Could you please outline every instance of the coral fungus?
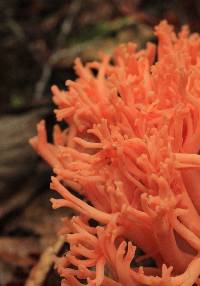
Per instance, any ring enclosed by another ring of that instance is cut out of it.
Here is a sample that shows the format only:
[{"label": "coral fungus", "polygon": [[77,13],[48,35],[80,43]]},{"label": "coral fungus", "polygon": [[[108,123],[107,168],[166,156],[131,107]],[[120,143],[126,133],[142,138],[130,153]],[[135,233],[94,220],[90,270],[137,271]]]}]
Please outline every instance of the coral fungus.
[{"label": "coral fungus", "polygon": [[[63,130],[56,124],[53,134],[53,143],[48,143],[44,120],[38,124],[38,136],[31,139],[32,146],[52,167],[56,175],[52,179],[51,188],[60,194],[61,199],[52,199],[53,208],[65,207],[73,209],[76,215],[70,219],[65,219],[62,232],[70,246],[64,257],[58,259],[57,268],[62,278],[62,285],[78,286],[86,284],[92,286],[129,286],[133,285],[174,286],[186,286],[199,285],[200,261],[200,158],[198,154],[200,147],[200,36],[189,32],[188,27],[183,27],[180,33],[176,34],[173,29],[167,22],[163,21],[155,29],[155,33],[158,38],[158,46],[149,42],[144,50],[137,51],[135,44],[129,43],[117,47],[111,56],[102,55],[102,60],[88,63],[83,65],[78,58],[75,62],[75,68],[78,78],[74,81],[66,81],[67,91],[61,91],[56,86],[52,86],[53,100],[58,107],[55,112],[58,121],[65,121],[68,127]],[[146,267],[144,262],[150,259],[155,263]],[[135,255],[139,249],[143,251],[143,256]]]}]

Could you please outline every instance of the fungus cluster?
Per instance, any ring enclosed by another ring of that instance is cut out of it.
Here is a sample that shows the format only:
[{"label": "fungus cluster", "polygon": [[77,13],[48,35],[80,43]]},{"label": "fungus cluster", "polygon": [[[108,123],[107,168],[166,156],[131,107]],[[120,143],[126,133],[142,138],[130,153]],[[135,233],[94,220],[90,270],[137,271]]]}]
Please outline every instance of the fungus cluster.
[{"label": "fungus cluster", "polygon": [[[200,147],[200,36],[189,32],[188,27],[183,27],[179,34],[174,33],[173,28],[165,20],[155,28],[158,44],[148,43],[145,49],[138,51],[134,42],[118,46],[111,56],[102,55],[102,60],[83,64],[78,58],[75,62],[75,70],[78,77],[75,81],[66,81],[67,91],[62,91],[56,86],[52,86],[53,100],[57,107],[55,111],[58,122],[65,121],[68,127],[62,130],[57,123],[54,128],[52,143],[48,143],[44,120],[37,125],[38,135],[30,140],[31,145],[53,169],[55,175],[52,179],[51,188],[60,194],[61,199],[51,199],[54,210],[61,207],[74,209],[75,215],[71,218],[64,218],[62,231],[70,248],[64,256],[58,260],[57,269],[62,278],[62,286],[137,286],[141,285],[164,286],[185,286],[200,285],[200,158],[198,154]],[[144,255],[137,256],[138,248]],[[153,265],[146,264],[151,258]]]}]

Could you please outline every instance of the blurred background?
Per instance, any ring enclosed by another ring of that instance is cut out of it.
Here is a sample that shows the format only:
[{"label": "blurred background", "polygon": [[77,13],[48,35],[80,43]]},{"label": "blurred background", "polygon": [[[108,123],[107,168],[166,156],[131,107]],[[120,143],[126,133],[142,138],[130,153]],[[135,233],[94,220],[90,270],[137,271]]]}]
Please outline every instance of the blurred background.
[{"label": "blurred background", "polygon": [[144,47],[146,41],[156,41],[153,32],[153,26],[163,19],[167,19],[178,31],[183,24],[188,24],[192,32],[200,32],[200,0],[164,1],[157,0],[55,0],[0,0],[0,70],[0,162],[0,286],[39,286],[60,285],[59,279],[52,267],[54,256],[62,254],[64,250],[63,240],[57,236],[57,232],[60,227],[60,217],[70,214],[66,211],[52,211],[49,198],[56,195],[49,190],[49,179],[51,172],[48,167],[33,151],[28,144],[28,139],[36,134],[36,123],[42,118],[46,118],[49,134],[55,121],[53,111],[54,106],[51,102],[50,86],[55,83],[62,89],[66,79],[75,79],[73,64],[74,59],[79,56],[84,62],[97,59],[99,49],[109,54],[118,43],[133,41],[137,43],[139,48]]}]

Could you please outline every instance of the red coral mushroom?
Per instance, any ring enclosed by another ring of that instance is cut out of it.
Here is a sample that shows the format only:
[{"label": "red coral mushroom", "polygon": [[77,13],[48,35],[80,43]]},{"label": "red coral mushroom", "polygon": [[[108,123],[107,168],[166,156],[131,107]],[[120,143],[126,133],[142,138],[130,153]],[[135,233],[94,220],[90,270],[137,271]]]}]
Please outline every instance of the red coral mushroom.
[{"label": "red coral mushroom", "polygon": [[[56,124],[53,135],[53,143],[48,143],[44,121],[38,123],[38,136],[30,140],[33,147],[52,167],[56,175],[52,179],[51,188],[61,195],[61,199],[52,199],[53,208],[65,207],[74,209],[78,215],[66,221],[62,231],[65,235],[71,249],[59,261],[57,267],[62,279],[62,285],[80,286],[86,284],[92,286],[121,286],[140,285],[191,286],[195,283],[199,286],[200,264],[200,191],[199,187],[200,173],[200,158],[198,154],[200,147],[200,35],[190,33],[185,26],[177,36],[171,27],[164,20],[155,29],[158,40],[158,46],[148,43],[146,49],[138,52],[135,44],[131,43],[117,47],[111,57],[103,56],[102,61],[89,63],[84,66],[78,58],[75,63],[75,69],[79,79],[75,81],[66,81],[67,91],[60,91],[56,86],[52,86],[53,100],[58,107],[55,111],[58,121],[64,120],[70,126],[63,131]],[[140,248],[146,254],[137,260],[151,258],[155,261],[155,266],[145,267],[133,264],[136,259],[136,248]],[[70,192],[67,187],[84,196],[86,200],[82,200]],[[97,220],[97,226],[90,226],[90,219]],[[97,76],[93,74],[92,69],[97,70]]]}]

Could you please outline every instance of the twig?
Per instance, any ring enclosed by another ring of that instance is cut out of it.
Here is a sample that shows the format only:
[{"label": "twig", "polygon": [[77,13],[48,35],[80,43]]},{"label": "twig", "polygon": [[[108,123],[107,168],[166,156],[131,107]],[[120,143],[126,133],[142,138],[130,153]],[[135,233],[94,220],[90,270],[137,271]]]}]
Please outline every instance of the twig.
[{"label": "twig", "polygon": [[55,257],[62,248],[64,244],[64,239],[63,237],[59,237],[55,244],[52,247],[48,247],[41,256],[38,262],[32,269],[26,282],[25,281],[25,286],[40,286],[44,285],[44,283],[50,270],[53,265],[55,258]]},{"label": "twig", "polygon": [[77,1],[72,1],[68,12],[64,20],[57,38],[56,42],[55,49],[52,55],[46,63],[43,68],[42,74],[40,79],[39,80],[36,85],[34,98],[39,101],[43,96],[46,86],[49,80],[52,73],[52,70],[54,62],[54,53],[56,53],[58,49],[62,48],[65,42],[65,39],[71,30],[73,22],[81,7],[81,0],[75,0]]}]

